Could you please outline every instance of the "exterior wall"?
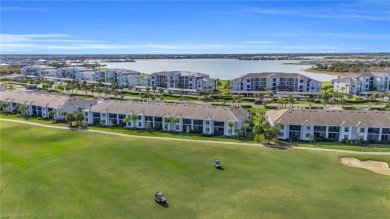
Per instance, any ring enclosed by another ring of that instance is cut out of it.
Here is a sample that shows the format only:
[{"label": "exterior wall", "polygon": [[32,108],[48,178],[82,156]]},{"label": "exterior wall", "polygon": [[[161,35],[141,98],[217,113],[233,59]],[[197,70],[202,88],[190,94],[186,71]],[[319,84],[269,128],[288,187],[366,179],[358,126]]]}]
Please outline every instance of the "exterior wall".
[{"label": "exterior wall", "polygon": [[[388,136],[389,142],[390,140],[390,134],[383,133],[382,131],[386,128],[386,129],[390,129],[390,127],[357,127],[341,126],[340,129],[339,133],[339,137],[336,141],[341,141],[344,139],[352,140],[361,139],[366,141],[371,139],[368,138],[369,134],[368,132],[369,128],[375,128],[379,130],[379,132],[375,134],[374,138],[370,140],[376,140],[380,141],[385,135]],[[309,140],[308,138],[308,134],[311,133],[314,135],[314,125],[302,125],[301,132],[299,140]],[[286,140],[290,139],[289,132],[289,125],[284,124],[281,128],[281,134],[278,139]],[[328,131],[330,126],[325,126],[327,131],[326,132],[326,138],[329,138],[329,133]]]},{"label": "exterior wall", "polygon": [[297,76],[287,77],[285,75],[281,76],[278,74],[273,74],[262,77],[256,77],[244,76],[231,81],[230,89],[233,91],[255,91],[269,89],[275,91],[281,91],[288,90],[286,91],[309,92],[319,92],[322,86],[321,82],[317,81],[305,76],[301,75]]},{"label": "exterior wall", "polygon": [[[361,92],[365,92],[373,90],[374,91],[388,92],[390,89],[390,75],[389,73],[385,73],[383,74],[370,76],[362,75],[356,78],[352,78],[352,82],[350,83],[343,83],[332,80],[333,88],[334,91],[355,94],[360,94]],[[342,87],[346,87],[344,91],[340,91]]]},{"label": "exterior wall", "polygon": [[[187,130],[183,126],[183,120],[184,118],[180,118],[178,123],[176,125],[173,123],[165,123],[163,116],[162,125],[162,130],[167,131],[180,132],[184,132]],[[148,115],[136,115],[140,117],[140,118],[124,125],[128,128],[134,128],[140,129],[144,129],[146,122],[145,117]],[[203,134],[210,134],[210,135],[214,134],[214,120],[203,120]],[[241,122],[236,122],[234,127],[232,129],[232,134],[228,133],[230,129],[228,125],[228,122],[224,122],[224,135],[227,136],[235,135],[234,129],[238,127],[238,129],[242,127],[243,122],[247,118],[243,118]],[[88,110],[84,110],[85,118],[85,122],[88,124],[93,124],[92,112]],[[108,126],[109,122],[109,112],[101,112],[100,115],[100,119],[105,121],[104,125]],[[193,120],[191,120],[191,126],[189,126],[193,131]],[[128,117],[131,117],[131,114],[127,114]],[[154,122],[154,116],[153,119]],[[152,124],[155,125],[155,123]]]}]

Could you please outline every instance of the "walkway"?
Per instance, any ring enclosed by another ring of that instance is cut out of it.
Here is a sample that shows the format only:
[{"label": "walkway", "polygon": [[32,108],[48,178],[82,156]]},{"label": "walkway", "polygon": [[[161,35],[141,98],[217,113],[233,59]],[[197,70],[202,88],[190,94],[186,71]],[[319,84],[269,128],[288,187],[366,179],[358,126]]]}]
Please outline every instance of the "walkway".
[{"label": "walkway", "polygon": [[[178,138],[160,137],[146,136],[142,136],[127,134],[118,133],[105,131],[95,130],[90,130],[88,129],[84,131],[95,133],[97,133],[127,137],[145,139],[170,140],[169,141],[192,142],[204,143],[213,144],[236,145],[242,146],[263,147],[268,147],[262,144],[246,143],[233,142],[219,141],[201,140],[185,139]],[[390,155],[390,152],[366,152],[354,151],[342,150],[332,149],[316,148],[300,147],[290,146],[286,147],[281,145],[279,146],[274,146],[272,147],[279,148],[299,150],[307,150],[316,151],[331,152],[344,153],[357,154],[378,155]],[[31,122],[18,120],[8,119],[1,119],[0,117],[0,121],[3,121],[19,123],[37,126],[49,128],[68,130],[72,130],[70,128],[66,127],[50,125],[42,124]]]}]

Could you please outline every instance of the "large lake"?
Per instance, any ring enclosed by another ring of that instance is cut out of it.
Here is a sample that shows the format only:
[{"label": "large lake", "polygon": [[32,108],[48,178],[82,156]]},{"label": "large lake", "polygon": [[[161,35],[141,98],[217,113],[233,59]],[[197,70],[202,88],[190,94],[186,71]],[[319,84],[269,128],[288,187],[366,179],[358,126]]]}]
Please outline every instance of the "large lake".
[{"label": "large lake", "polygon": [[233,79],[247,73],[276,72],[299,73],[320,81],[329,81],[336,78],[336,76],[304,72],[304,68],[310,68],[310,65],[288,65],[283,63],[297,63],[300,61],[286,60],[272,60],[246,61],[231,59],[137,59],[136,62],[114,62],[106,63],[108,68],[117,68],[128,69],[145,73],[151,73],[161,71],[191,71],[209,74],[210,77],[222,79]]}]

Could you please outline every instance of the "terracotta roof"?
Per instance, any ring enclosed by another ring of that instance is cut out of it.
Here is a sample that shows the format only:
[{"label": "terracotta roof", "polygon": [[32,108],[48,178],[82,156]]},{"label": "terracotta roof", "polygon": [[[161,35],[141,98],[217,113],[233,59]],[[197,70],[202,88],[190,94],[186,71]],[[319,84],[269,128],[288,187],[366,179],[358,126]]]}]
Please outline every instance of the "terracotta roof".
[{"label": "terracotta roof", "polygon": [[364,111],[342,110],[310,110],[288,109],[282,110],[271,110],[266,113],[273,123],[278,123],[292,125],[296,125],[309,124],[327,126],[339,126],[382,127],[390,127],[390,112],[374,111]]},{"label": "terracotta roof", "polygon": [[131,114],[152,116],[163,117],[169,117],[180,118],[193,119],[206,120],[208,119],[218,121],[229,121],[229,120],[238,122],[243,118],[247,117],[248,113],[245,109],[241,108],[233,108],[218,106],[209,106],[193,104],[176,104],[156,102],[141,102],[119,101],[107,101],[94,106],[84,110],[84,111],[99,112],[106,112],[116,114]]}]

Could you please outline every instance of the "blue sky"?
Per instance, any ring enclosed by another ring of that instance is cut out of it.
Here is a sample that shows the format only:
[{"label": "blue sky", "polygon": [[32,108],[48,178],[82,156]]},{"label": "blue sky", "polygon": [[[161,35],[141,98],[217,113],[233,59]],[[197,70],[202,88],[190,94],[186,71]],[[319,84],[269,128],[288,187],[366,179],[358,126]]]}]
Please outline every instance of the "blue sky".
[{"label": "blue sky", "polygon": [[162,54],[187,53],[270,53],[345,52],[390,52],[390,1],[328,1],[192,1],[143,1],[35,1],[1,0],[1,54],[132,54],[155,53]]}]

